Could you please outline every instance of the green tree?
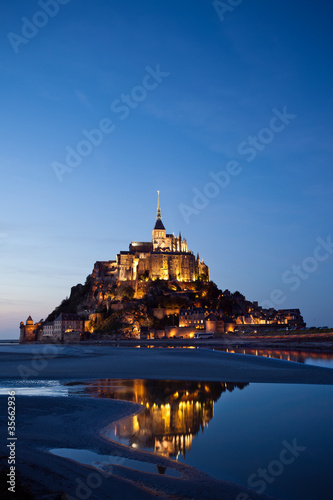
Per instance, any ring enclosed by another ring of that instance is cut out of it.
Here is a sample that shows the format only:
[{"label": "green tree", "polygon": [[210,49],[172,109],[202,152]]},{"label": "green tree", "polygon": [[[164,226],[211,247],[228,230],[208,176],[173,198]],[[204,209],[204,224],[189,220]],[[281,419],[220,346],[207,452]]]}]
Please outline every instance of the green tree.
[{"label": "green tree", "polygon": [[135,292],[132,286],[129,285],[125,287],[122,292],[123,298],[123,300],[127,300],[129,301],[133,300],[135,293]]}]

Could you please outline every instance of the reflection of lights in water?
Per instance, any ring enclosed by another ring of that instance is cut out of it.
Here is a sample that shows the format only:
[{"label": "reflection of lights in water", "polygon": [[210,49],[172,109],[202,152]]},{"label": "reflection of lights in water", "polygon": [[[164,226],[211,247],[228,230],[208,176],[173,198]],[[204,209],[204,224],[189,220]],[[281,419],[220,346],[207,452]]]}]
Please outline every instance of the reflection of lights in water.
[{"label": "reflection of lights in water", "polygon": [[[143,410],[135,416],[116,423],[109,435],[113,439],[140,449],[148,449],[167,457],[173,457],[184,456],[191,448],[193,439],[198,433],[208,427],[210,421],[214,415],[214,404],[220,397],[223,392],[232,391],[237,385],[228,383],[210,382],[162,381],[127,380],[107,380],[93,381],[85,390],[93,396],[131,401],[142,404]],[[243,387],[248,384],[242,384],[237,387]]]},{"label": "reflection of lights in water", "polygon": [[138,417],[136,414],[133,418],[133,428],[134,432],[138,432],[140,428],[140,426],[138,421]]},{"label": "reflection of lights in water", "polygon": [[[277,359],[287,360],[287,361],[303,363],[326,367],[328,366],[333,367],[333,358],[332,354],[319,352],[295,350],[297,351],[286,349],[271,349],[237,348],[233,349],[229,348],[214,348],[213,350],[221,351],[229,353],[238,353],[252,355]],[[328,360],[328,364],[325,364],[325,360]]]}]

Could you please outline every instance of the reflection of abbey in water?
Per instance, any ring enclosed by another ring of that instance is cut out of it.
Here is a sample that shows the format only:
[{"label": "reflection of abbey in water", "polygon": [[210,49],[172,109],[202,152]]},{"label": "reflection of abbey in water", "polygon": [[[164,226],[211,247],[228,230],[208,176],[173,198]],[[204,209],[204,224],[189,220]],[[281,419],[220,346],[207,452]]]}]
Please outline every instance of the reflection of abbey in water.
[{"label": "reflection of abbey in water", "polygon": [[117,423],[115,427],[115,434],[116,438],[135,448],[150,449],[164,456],[177,457],[181,452],[184,456],[191,447],[193,437],[207,426],[214,415],[214,404],[220,397],[223,392],[232,391],[236,388],[243,389],[247,384],[240,384],[212,382],[164,381],[142,380],[107,380],[94,381],[87,389],[90,394],[100,397],[125,400],[135,402],[145,406],[145,410],[137,415]]}]

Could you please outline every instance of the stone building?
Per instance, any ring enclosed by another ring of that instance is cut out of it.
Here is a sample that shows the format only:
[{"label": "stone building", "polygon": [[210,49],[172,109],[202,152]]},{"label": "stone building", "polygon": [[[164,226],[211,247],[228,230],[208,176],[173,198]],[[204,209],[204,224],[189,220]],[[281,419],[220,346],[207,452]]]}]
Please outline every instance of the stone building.
[{"label": "stone building", "polygon": [[56,341],[66,342],[71,341],[80,341],[80,336],[83,331],[83,322],[80,317],[76,314],[65,313],[61,313],[53,322],[53,340]]},{"label": "stone building", "polygon": [[54,330],[54,323],[53,321],[51,322],[44,322],[42,327],[42,331],[40,332],[39,339],[40,340],[52,339],[53,338]]},{"label": "stone building", "polygon": [[38,334],[42,327],[42,323],[40,322],[34,324],[34,323],[31,316],[30,315],[27,319],[25,325],[23,321],[20,324],[20,334],[19,341],[20,343],[29,342],[37,340]]},{"label": "stone building", "polygon": [[292,328],[304,328],[306,325],[301,314],[299,309],[282,309],[277,312],[275,319],[276,322],[281,324],[285,324]]},{"label": "stone building", "polygon": [[306,325],[301,314],[299,309],[286,309],[275,311],[264,311],[258,305],[258,303],[253,303],[254,307],[252,314],[240,314],[242,315],[233,314],[230,316],[226,315],[222,309],[214,309],[198,307],[193,307],[190,309],[180,309],[179,314],[179,327],[175,336],[183,335],[182,332],[192,327],[193,331],[204,329],[208,333],[225,333],[242,330],[267,329],[268,326],[273,329],[283,326],[287,328],[304,328]]},{"label": "stone building", "polygon": [[117,255],[116,260],[104,261],[99,261],[95,263],[92,277],[96,285],[101,281],[112,281],[112,278],[124,282],[134,285],[139,281],[144,281],[160,279],[163,280],[174,280],[184,282],[192,282],[198,279],[209,281],[209,268],[199,257],[199,253],[196,257],[189,249],[186,241],[180,234],[177,236],[167,233],[161,218],[161,212],[159,199],[158,195],[158,201],[156,221],[152,233],[152,242],[143,242],[133,241],[129,246],[129,251],[122,251]]},{"label": "stone building", "polygon": [[192,308],[190,309],[180,309],[179,316],[179,327],[193,327],[199,329],[205,329],[205,317],[210,313],[202,308]]},{"label": "stone building", "polygon": [[41,321],[34,324],[30,315],[25,324],[21,321],[20,326],[20,335],[19,342],[22,343],[35,341],[48,342],[68,342],[79,341],[84,329],[84,325],[82,320],[78,315],[74,314],[61,313],[53,322],[45,322]]}]

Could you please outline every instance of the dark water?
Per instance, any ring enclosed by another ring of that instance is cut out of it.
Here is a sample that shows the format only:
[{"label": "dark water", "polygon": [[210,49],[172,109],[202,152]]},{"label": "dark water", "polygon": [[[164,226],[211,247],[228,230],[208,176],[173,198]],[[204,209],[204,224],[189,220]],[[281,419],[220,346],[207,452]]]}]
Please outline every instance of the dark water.
[{"label": "dark water", "polygon": [[132,380],[101,380],[90,383],[79,390],[91,396],[132,401],[142,404],[144,410],[136,416],[124,420],[109,428],[108,437],[136,449],[147,450],[191,465],[219,479],[224,479],[246,485],[275,497],[287,500],[308,500],[333,498],[333,491],[331,478],[333,451],[333,386],[272,384],[236,384],[212,382],[158,381]]},{"label": "dark water", "polygon": [[120,456],[104,455],[98,454],[89,450],[81,449],[72,449],[56,448],[49,451],[58,456],[68,458],[87,465],[91,465],[106,471],[113,472],[113,466],[127,467],[138,471],[164,475],[174,477],[181,477],[181,474],[175,469],[168,467],[157,466],[154,464],[147,462],[125,458]]},{"label": "dark water", "polygon": [[[136,449],[143,449],[193,466],[217,478],[235,482],[284,500],[324,500],[333,498],[332,473],[333,445],[333,386],[290,384],[247,384],[191,381],[121,380],[104,379],[84,382],[68,381],[64,383],[55,380],[21,381],[2,381],[2,394],[9,388],[16,388],[17,394],[74,397],[98,397],[131,401],[142,405],[143,412],[112,425],[108,429],[108,437]],[[58,453],[74,453],[73,458],[83,462],[87,460],[103,461],[103,457],[87,456],[91,450],[66,450]],[[141,465],[133,462],[119,465],[136,468]],[[198,367],[198,373],[204,373],[204,367]]]},{"label": "dark water", "polygon": [[213,349],[225,352],[245,354],[279,359],[322,367],[333,368],[333,353],[325,353],[306,351],[297,351],[277,349],[260,349],[236,347],[231,348],[217,348]]},{"label": "dark water", "polygon": [[14,390],[17,396],[50,396],[54,397],[61,396],[68,396],[70,391],[69,391],[68,387],[63,385],[63,383],[58,380],[40,379],[35,380],[9,379],[1,379],[0,390],[0,395],[7,395],[9,390],[11,391]]},{"label": "dark water", "polygon": [[[253,348],[237,346],[237,345],[229,348],[225,347],[214,347],[205,340],[202,340],[200,345],[197,344],[182,346],[147,345],[146,348],[159,348],[182,349],[204,349],[213,350],[231,353],[245,354],[264,357],[279,359],[306,364],[307,364],[329,368],[333,368],[333,352],[329,353],[286,349]],[[136,348],[143,348],[139,344]]]},{"label": "dark water", "polygon": [[[236,482],[283,500],[312,500],[333,498],[333,492],[331,479],[333,451],[333,386],[286,384],[238,384],[214,382],[129,380],[114,380],[107,379],[88,382],[67,381],[64,385],[55,380],[23,381],[2,381],[3,391],[15,387],[18,395],[23,394],[53,396],[98,397],[131,401],[142,405],[143,412],[110,426],[107,433],[110,438],[133,448],[146,450],[193,466],[217,478]],[[90,450],[53,450],[85,463],[103,461],[104,457],[92,456]],[[118,464],[146,471],[146,464],[137,462]],[[118,457],[106,457],[104,464],[117,463]],[[172,468],[169,468],[165,474],[172,475]]]}]

